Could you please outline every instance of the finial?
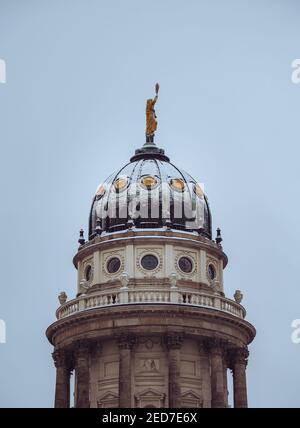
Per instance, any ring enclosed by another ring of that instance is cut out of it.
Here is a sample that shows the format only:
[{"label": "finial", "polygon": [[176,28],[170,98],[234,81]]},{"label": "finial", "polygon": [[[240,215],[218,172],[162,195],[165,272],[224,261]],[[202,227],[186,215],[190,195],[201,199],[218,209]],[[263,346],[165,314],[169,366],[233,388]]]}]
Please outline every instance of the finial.
[{"label": "finial", "polygon": [[166,219],[165,222],[165,226],[167,230],[171,230],[172,224],[171,220],[170,219]]},{"label": "finial", "polygon": [[59,294],[58,298],[60,305],[64,305],[62,304],[66,303],[67,299],[67,294],[63,291]]},{"label": "finial", "polygon": [[154,135],[157,128],[157,124],[156,115],[154,107],[158,99],[159,85],[160,84],[156,83],[155,88],[155,97],[152,99],[148,99],[146,105],[146,145],[154,145]]},{"label": "finial", "polygon": [[222,241],[223,241],[222,237],[221,236],[221,229],[219,228],[217,228],[217,230],[216,243],[220,246]]},{"label": "finial", "polygon": [[84,245],[85,241],[84,236],[84,232],[82,228],[80,231],[80,233],[78,242],[80,245],[80,246]]},{"label": "finial", "polygon": [[241,290],[236,290],[234,294],[234,298],[237,303],[240,304],[243,298],[243,293],[242,295]]},{"label": "finial", "polygon": [[134,220],[131,218],[129,218],[126,224],[127,227],[130,231],[134,226]]},{"label": "finial", "polygon": [[129,281],[130,277],[129,279],[129,274],[125,271],[124,270],[120,276],[120,281],[123,289],[124,288],[128,288]]},{"label": "finial", "polygon": [[101,235],[102,231],[101,222],[100,218],[98,217],[96,222],[96,226],[95,231],[96,235],[99,235],[97,236]]},{"label": "finial", "polygon": [[202,235],[204,231],[204,228],[203,227],[199,227],[201,228],[197,228],[199,229],[197,230],[199,235]]},{"label": "finial", "polygon": [[172,272],[169,277],[171,288],[176,288],[177,286],[177,274],[174,272]]}]

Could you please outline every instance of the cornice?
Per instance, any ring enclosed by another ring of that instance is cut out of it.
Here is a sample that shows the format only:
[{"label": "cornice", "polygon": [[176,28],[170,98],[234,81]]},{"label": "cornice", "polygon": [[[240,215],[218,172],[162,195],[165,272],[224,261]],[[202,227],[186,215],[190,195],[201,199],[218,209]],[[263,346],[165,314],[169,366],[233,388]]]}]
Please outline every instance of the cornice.
[{"label": "cornice", "polygon": [[217,257],[223,259],[224,268],[227,265],[228,259],[226,255],[218,245],[213,241],[203,237],[195,235],[191,233],[187,233],[163,230],[140,230],[138,231],[130,231],[122,233],[114,233],[95,238],[80,247],[73,259],[74,266],[77,268],[78,262],[92,254],[96,251],[106,249],[117,246],[129,244],[136,244],[137,242],[141,244],[146,243],[147,245],[155,244],[164,242],[170,244],[176,245],[186,243],[190,248],[199,249],[204,249]]},{"label": "cornice", "polygon": [[[118,328],[116,321],[123,319],[130,319],[134,317],[140,319],[152,317],[162,319],[167,317],[174,318],[177,322],[181,318],[185,321],[189,319],[200,319],[204,321],[218,323],[222,326],[235,328],[242,331],[248,337],[247,344],[252,342],[256,334],[256,330],[249,322],[228,313],[214,309],[208,308],[185,307],[179,304],[166,304],[162,305],[144,304],[138,305],[122,305],[104,308],[97,308],[84,311],[71,315],[63,319],[57,321],[48,327],[46,334],[49,341],[53,344],[55,340],[55,335],[60,332],[75,326],[77,327],[88,322],[93,322],[100,319],[108,319],[113,323],[113,327],[116,331]],[[127,326],[128,329],[143,327],[142,324],[133,324],[130,322]],[[175,328],[161,322],[161,326]],[[186,326],[183,326],[181,331],[185,332]]]}]

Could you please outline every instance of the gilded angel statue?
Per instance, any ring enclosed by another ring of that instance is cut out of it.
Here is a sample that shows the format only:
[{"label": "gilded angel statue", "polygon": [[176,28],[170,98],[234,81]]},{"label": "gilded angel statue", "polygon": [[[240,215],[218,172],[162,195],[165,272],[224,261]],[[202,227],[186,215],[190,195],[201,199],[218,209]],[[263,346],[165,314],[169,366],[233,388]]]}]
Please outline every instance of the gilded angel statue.
[{"label": "gilded angel statue", "polygon": [[155,111],[154,107],[156,103],[158,98],[159,85],[160,84],[156,83],[155,88],[156,95],[153,99],[149,99],[147,100],[146,109],[146,134],[147,142],[153,142],[153,140],[154,134],[157,128],[157,123]]}]

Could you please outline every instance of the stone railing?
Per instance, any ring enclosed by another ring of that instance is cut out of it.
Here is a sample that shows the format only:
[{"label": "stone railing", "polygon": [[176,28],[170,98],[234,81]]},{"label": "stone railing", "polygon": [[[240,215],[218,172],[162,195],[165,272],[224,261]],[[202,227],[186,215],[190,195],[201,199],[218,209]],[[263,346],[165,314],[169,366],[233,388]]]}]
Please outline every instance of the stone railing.
[{"label": "stone railing", "polygon": [[77,298],[66,303],[59,308],[56,313],[57,318],[60,319],[73,314],[79,312],[79,302]]},{"label": "stone railing", "polygon": [[[143,289],[140,290],[136,289],[138,290],[128,290],[128,303],[170,303],[170,290],[164,291],[160,289],[145,290]],[[126,300],[126,295],[123,295],[123,301]]]},{"label": "stone railing", "polygon": [[208,294],[200,292],[179,291],[177,287],[172,287],[167,290],[156,289],[154,288],[149,290],[143,289],[131,289],[127,287],[122,287],[115,292],[103,291],[89,295],[82,295],[76,299],[67,302],[60,306],[56,312],[57,319],[61,319],[82,311],[96,308],[107,307],[116,305],[147,304],[176,304],[203,307],[205,307],[229,313],[240,318],[244,318],[246,314],[245,309],[239,304],[232,300],[223,297],[217,294]]}]

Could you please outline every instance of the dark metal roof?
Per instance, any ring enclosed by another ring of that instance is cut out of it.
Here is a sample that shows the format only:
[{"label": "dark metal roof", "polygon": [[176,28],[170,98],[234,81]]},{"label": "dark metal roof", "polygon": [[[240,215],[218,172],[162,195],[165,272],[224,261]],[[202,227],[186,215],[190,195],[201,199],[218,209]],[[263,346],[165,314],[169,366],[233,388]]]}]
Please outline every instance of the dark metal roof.
[{"label": "dark metal roof", "polygon": [[[97,232],[101,234],[101,231],[112,232],[119,230],[124,230],[132,227],[141,228],[157,228],[166,226],[170,228],[189,231],[196,231],[211,239],[211,215],[206,195],[199,195],[197,183],[190,175],[173,165],[163,151],[153,144],[149,144],[140,149],[136,150],[135,154],[126,165],[117,172],[113,174],[99,186],[100,190],[93,199],[89,222],[89,239],[93,238]],[[151,189],[143,184],[145,177],[150,177],[155,184]],[[174,181],[184,188],[179,190],[173,185]],[[122,188],[118,190],[118,183]]]}]

